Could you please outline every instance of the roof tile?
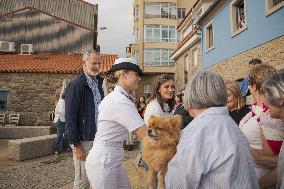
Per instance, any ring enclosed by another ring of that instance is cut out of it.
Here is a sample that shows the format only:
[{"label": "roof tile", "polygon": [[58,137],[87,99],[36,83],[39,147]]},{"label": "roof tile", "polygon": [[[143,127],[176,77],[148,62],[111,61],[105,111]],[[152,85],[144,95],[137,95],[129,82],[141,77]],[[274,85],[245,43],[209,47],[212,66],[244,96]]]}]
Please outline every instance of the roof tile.
[{"label": "roof tile", "polygon": [[[2,54],[0,57],[0,73],[31,73],[78,73],[82,68],[82,55],[74,54],[76,55],[62,54],[40,54],[24,55],[6,54]],[[101,54],[101,60],[102,64],[101,68],[100,73],[103,74],[109,70],[113,64],[118,55],[106,54]]]}]

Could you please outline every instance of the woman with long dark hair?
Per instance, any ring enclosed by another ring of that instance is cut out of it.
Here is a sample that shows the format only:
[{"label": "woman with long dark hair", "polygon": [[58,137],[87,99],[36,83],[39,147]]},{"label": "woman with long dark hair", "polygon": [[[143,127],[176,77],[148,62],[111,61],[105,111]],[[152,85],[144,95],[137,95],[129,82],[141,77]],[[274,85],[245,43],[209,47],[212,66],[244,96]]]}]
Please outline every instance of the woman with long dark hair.
[{"label": "woman with long dark hair", "polygon": [[146,125],[151,115],[157,116],[168,117],[173,115],[172,111],[173,112],[175,104],[175,86],[174,79],[171,75],[167,74],[163,74],[157,81],[154,88],[154,93],[152,99],[147,106],[145,111],[144,118]]}]

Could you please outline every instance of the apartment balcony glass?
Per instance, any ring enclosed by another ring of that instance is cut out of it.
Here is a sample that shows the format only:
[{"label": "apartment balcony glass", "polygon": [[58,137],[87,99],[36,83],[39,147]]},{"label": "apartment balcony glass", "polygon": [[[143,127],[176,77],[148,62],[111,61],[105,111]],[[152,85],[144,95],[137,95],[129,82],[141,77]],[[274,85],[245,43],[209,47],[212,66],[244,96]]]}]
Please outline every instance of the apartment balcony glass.
[{"label": "apartment balcony glass", "polygon": [[144,28],[144,41],[147,42],[176,42],[177,40],[177,34],[175,26],[157,25],[145,25]]},{"label": "apartment balcony glass", "polygon": [[170,60],[170,55],[172,54],[173,50],[171,49],[165,49],[151,48],[147,48],[149,49],[144,49],[144,65],[147,66],[174,66],[174,61]]},{"label": "apartment balcony glass", "polygon": [[148,3],[148,2],[143,5],[145,5],[144,12],[144,17],[147,18],[163,18],[172,19],[176,19],[176,14],[177,16],[176,9],[176,4],[174,3]]}]

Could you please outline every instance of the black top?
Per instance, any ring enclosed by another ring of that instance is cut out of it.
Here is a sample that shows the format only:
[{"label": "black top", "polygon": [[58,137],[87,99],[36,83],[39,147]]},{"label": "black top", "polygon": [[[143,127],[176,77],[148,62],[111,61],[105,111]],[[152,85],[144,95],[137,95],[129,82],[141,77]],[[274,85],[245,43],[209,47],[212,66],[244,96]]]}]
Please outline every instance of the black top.
[{"label": "black top", "polygon": [[194,118],[190,116],[188,112],[189,111],[186,111],[183,105],[178,105],[175,110],[174,113],[174,115],[181,115],[182,117],[183,122],[183,126],[182,129],[184,129],[193,119]]},{"label": "black top", "polygon": [[231,112],[229,110],[229,114],[232,118],[237,124],[238,126],[240,122],[245,115],[250,111],[250,107],[249,106],[245,106],[240,110],[235,110]]}]

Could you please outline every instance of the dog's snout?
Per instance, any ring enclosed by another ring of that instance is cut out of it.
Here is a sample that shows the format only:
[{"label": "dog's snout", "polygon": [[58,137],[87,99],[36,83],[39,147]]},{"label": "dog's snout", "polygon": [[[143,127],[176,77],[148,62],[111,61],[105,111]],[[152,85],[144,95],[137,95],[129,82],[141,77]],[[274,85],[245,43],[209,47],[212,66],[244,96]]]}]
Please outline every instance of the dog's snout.
[{"label": "dog's snout", "polygon": [[148,135],[151,135],[152,134],[152,130],[149,129],[148,131]]}]

